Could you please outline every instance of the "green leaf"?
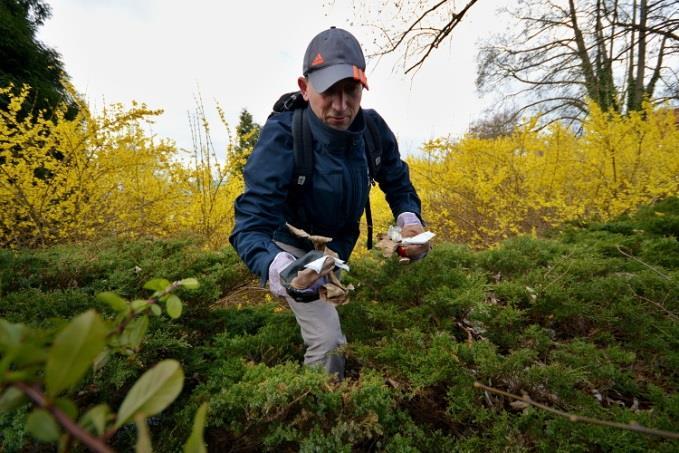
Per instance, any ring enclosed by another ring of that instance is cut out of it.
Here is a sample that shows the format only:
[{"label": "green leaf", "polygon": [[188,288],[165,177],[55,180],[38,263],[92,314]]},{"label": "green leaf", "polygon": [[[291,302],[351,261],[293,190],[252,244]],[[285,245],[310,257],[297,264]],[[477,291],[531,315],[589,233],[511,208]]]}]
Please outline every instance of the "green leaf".
[{"label": "green leaf", "polygon": [[114,310],[120,312],[125,310],[128,306],[128,301],[123,298],[112,292],[104,292],[97,294],[96,298],[100,301],[109,305]]},{"label": "green leaf", "polygon": [[131,306],[133,310],[138,311],[144,308],[149,304],[146,300],[137,299],[137,300],[132,301]]},{"label": "green leaf", "polygon": [[59,437],[59,427],[51,415],[45,409],[36,409],[27,417],[25,429],[34,436],[38,440],[46,442],[55,442]]},{"label": "green leaf", "polygon": [[151,304],[151,309],[152,313],[156,316],[160,316],[162,313],[162,311],[159,305],[155,304],[153,304],[152,306]]},{"label": "green leaf", "polygon": [[80,425],[84,428],[100,437],[105,432],[107,420],[110,414],[110,407],[106,404],[102,403],[95,406],[90,409],[84,414],[80,420]]},{"label": "green leaf", "polygon": [[26,397],[24,393],[18,389],[14,387],[9,387],[4,391],[0,397],[0,412],[6,412],[11,411],[19,407],[26,401]]},{"label": "green leaf", "polygon": [[115,427],[116,429],[129,421],[137,415],[152,416],[164,410],[178,395],[182,390],[184,375],[179,362],[170,359],[162,361],[144,373],[131,389],[120,406]]},{"label": "green leaf", "polygon": [[137,428],[137,441],[135,447],[135,453],[151,453],[153,452],[150,434],[146,423],[146,419],[141,415],[137,415],[134,420]]},{"label": "green leaf", "polygon": [[193,425],[191,434],[184,446],[184,453],[206,453],[207,451],[203,435],[208,405],[205,401],[198,409],[194,417]]},{"label": "green leaf", "polygon": [[200,287],[198,280],[195,278],[187,278],[182,280],[181,279],[180,283],[183,287],[190,290],[197,289]]},{"label": "green leaf", "polygon": [[72,319],[62,331],[57,334],[49,352],[46,368],[46,383],[48,396],[53,397],[74,384],[81,379],[94,360],[104,348],[106,344],[107,329],[104,323],[94,310],[90,310]]},{"label": "green leaf", "polygon": [[149,321],[148,316],[141,316],[130,323],[125,330],[123,334],[127,336],[128,346],[133,349],[138,349],[141,344],[146,333],[149,325]]},{"label": "green leaf", "polygon": [[43,362],[47,359],[47,351],[44,349],[32,344],[24,344],[17,349],[15,364],[19,367],[23,367]]},{"label": "green leaf", "polygon": [[19,346],[24,332],[25,326],[22,324],[14,324],[9,322],[4,319],[0,319],[0,350],[8,350]]},{"label": "green leaf", "polygon": [[168,280],[160,278],[156,278],[146,282],[143,287],[146,289],[157,291],[162,291],[166,289],[171,284]]},{"label": "green leaf", "polygon": [[166,310],[168,314],[171,318],[176,319],[180,317],[182,312],[182,303],[180,299],[176,295],[172,294],[168,299],[166,303]]},{"label": "green leaf", "polygon": [[105,349],[96,357],[93,363],[93,370],[95,373],[102,369],[108,362],[110,357],[109,349]]},{"label": "green leaf", "polygon": [[62,410],[68,417],[72,419],[76,419],[78,414],[78,409],[76,405],[70,399],[66,398],[59,398],[54,402],[55,406]]}]

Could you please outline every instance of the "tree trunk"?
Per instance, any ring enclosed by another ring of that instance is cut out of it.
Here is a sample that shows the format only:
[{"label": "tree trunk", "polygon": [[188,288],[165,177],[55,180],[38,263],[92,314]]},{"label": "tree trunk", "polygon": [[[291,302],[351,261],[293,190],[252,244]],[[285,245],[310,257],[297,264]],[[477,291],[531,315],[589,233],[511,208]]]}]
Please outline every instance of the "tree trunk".
[{"label": "tree trunk", "polygon": [[636,67],[637,71],[633,91],[633,102],[629,110],[640,110],[643,99],[644,91],[644,81],[646,61],[646,38],[647,34],[646,30],[647,22],[647,0],[641,0],[639,6],[639,19],[638,58]]}]

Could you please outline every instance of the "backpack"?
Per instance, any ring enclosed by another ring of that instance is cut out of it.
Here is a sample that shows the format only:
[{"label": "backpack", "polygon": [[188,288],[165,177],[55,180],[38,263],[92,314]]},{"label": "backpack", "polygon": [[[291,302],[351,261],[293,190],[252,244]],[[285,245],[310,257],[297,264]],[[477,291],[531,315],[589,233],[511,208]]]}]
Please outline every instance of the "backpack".
[{"label": "backpack", "polygon": [[[312,178],[314,165],[313,158],[312,135],[308,121],[305,117],[305,108],[309,103],[303,99],[300,91],[283,94],[274,105],[272,114],[293,111],[292,133],[293,137],[294,165],[292,192],[296,194],[302,191]],[[381,166],[382,154],[382,144],[376,122],[368,115],[364,115],[367,130],[364,134],[365,146],[370,182],[372,186],[376,184],[375,180]],[[373,245],[373,229],[372,216],[369,197],[365,209],[367,225],[367,248],[371,249]],[[303,223],[308,224],[304,210],[299,209]]]}]

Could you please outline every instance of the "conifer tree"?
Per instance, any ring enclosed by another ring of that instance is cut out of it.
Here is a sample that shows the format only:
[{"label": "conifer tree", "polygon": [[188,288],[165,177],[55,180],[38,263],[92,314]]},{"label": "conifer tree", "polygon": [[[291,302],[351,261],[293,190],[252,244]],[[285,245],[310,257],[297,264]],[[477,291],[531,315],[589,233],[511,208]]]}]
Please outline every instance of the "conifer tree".
[{"label": "conifer tree", "polygon": [[[37,29],[52,15],[49,6],[41,0],[0,0],[0,70],[0,87],[5,87],[12,83],[18,92],[23,84],[28,84],[32,90],[33,102],[26,107],[33,110],[42,109],[50,111],[62,100],[68,100],[69,96],[63,82],[66,76],[60,56],[55,50],[48,47],[36,38]],[[0,109],[5,110],[8,104],[8,98],[4,95],[0,100]]]}]

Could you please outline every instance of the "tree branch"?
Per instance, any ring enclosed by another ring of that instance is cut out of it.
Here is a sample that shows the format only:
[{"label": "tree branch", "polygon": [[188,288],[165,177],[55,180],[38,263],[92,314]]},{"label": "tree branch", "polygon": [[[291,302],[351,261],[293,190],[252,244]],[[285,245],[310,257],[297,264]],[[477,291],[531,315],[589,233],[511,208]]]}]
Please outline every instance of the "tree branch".
[{"label": "tree branch", "polygon": [[48,411],[61,425],[68,432],[91,450],[98,453],[115,453],[112,449],[106,445],[99,439],[93,436],[68,417],[63,411],[49,403],[40,390],[23,382],[15,382],[14,385],[25,394],[38,406]]},{"label": "tree branch", "polygon": [[673,40],[679,41],[679,35],[670,31],[660,29],[650,26],[643,26],[638,24],[621,22],[613,22],[614,25],[620,26],[626,29],[633,29],[637,31],[660,35]]},{"label": "tree branch", "polygon": [[622,423],[596,419],[594,418],[568,413],[545,405],[532,400],[529,396],[519,396],[491,387],[485,385],[475,381],[474,387],[489,392],[502,396],[527,403],[528,404],[556,415],[566,418],[572,422],[582,422],[596,425],[616,428],[675,440],[679,439],[679,433],[668,431],[647,428],[635,423],[626,424]]}]

